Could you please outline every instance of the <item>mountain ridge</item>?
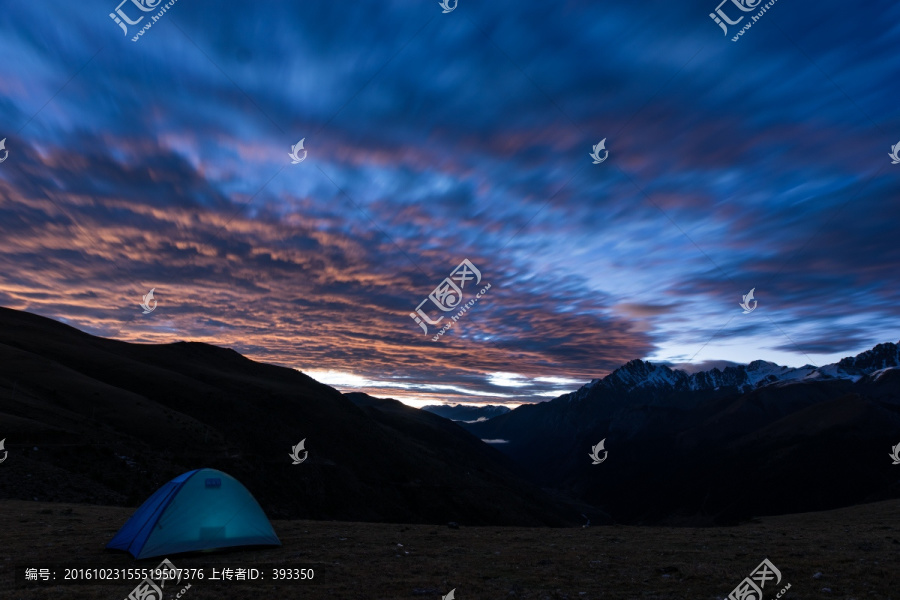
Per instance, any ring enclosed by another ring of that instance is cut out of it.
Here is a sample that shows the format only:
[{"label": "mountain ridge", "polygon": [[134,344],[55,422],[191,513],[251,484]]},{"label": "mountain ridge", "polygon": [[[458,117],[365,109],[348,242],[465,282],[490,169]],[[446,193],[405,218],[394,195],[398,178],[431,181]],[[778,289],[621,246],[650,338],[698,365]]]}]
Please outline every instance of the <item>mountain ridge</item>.
[{"label": "mountain ridge", "polygon": [[558,397],[554,400],[576,400],[584,397],[599,385],[618,390],[633,391],[640,387],[668,387],[676,391],[692,391],[713,390],[724,387],[733,387],[742,393],[764,386],[799,381],[842,379],[855,381],[876,371],[900,367],[900,343],[887,342],[879,344],[855,356],[846,357],[837,362],[818,367],[811,365],[799,367],[788,367],[764,360],[755,360],[745,365],[728,366],[723,369],[716,368],[692,373],[663,364],[637,359],[631,360],[602,378],[594,379],[577,390]]},{"label": "mountain ridge", "polygon": [[[198,467],[218,468],[237,478],[250,490],[270,517],[406,523],[516,524],[558,526],[577,523],[580,509],[556,494],[551,497],[511,470],[509,459],[450,421],[384,400],[362,407],[338,391],[296,370],[252,361],[233,350],[195,342],[136,344],[96,337],[48,318],[0,307],[0,435],[8,455],[0,467],[0,499],[139,505],[171,478]],[[300,465],[292,465],[288,451],[303,438],[310,456]]]},{"label": "mountain ridge", "polygon": [[[897,344],[885,343],[831,365],[791,368],[764,361],[694,373],[640,360],[632,360],[604,377],[547,402],[523,404],[506,414],[478,423],[461,423],[479,438],[505,440],[495,447],[529,470],[535,483],[597,506],[618,521],[634,524],[686,523],[727,524],[754,516],[833,508],[900,496],[900,482],[885,457],[900,432],[900,359]],[[784,495],[770,494],[763,488],[742,489],[742,473],[765,474],[765,481],[778,486]],[[608,456],[602,465],[592,465],[587,453],[603,438]],[[829,465],[828,477],[820,477],[822,465]]]}]

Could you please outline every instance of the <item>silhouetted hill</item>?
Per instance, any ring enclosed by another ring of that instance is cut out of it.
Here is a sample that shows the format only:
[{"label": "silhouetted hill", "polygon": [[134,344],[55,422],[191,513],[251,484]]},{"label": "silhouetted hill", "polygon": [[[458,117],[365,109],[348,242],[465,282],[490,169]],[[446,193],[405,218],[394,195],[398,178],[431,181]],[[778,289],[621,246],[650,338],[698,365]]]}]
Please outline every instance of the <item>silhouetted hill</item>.
[{"label": "silhouetted hill", "polygon": [[[5,438],[8,458],[0,467],[0,498],[138,505],[170,478],[196,467],[213,467],[232,474],[246,485],[273,519],[281,517],[370,521],[483,524],[563,524],[572,510],[509,472],[506,459],[452,423],[435,416],[405,407],[358,407],[341,393],[295,370],[253,362],[231,350],[198,343],[132,344],[99,338],[37,315],[0,308],[0,439]],[[292,466],[289,449],[305,437],[308,460]]]}]

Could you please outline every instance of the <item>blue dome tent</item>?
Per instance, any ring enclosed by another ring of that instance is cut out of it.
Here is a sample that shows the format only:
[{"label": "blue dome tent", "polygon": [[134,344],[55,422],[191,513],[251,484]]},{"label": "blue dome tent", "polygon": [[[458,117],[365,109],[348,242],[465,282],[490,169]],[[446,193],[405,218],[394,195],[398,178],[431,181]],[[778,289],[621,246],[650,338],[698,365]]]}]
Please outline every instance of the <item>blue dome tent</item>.
[{"label": "blue dome tent", "polygon": [[242,484],[228,474],[213,469],[203,468],[184,473],[164,485],[145,501],[108,544],[107,548],[129,551],[136,559],[141,559],[192,551],[239,546],[264,545],[281,545],[269,521],[256,500]]}]

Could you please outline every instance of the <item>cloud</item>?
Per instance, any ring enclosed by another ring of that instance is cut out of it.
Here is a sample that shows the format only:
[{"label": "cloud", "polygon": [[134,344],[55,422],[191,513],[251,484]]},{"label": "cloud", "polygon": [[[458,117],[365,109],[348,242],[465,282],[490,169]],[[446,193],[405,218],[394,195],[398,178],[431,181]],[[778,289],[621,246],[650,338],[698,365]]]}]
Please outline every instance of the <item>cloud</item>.
[{"label": "cloud", "polygon": [[[162,343],[184,338],[232,347],[253,358],[312,372],[337,385],[416,403],[460,400],[513,404],[554,398],[635,358],[682,362],[771,360],[796,365],[849,354],[900,337],[895,225],[900,219],[898,172],[886,156],[900,123],[893,102],[899,58],[888,52],[900,6],[881,6],[876,21],[845,21],[834,0],[817,5],[815,20],[788,2],[766,18],[805,24],[782,37],[769,22],[758,24],[737,45],[722,39],[706,1],[604,6],[570,0],[557,5],[507,0],[457,9],[467,18],[445,19],[437,6],[391,1],[349,9],[319,0],[292,7],[181,2],[135,44],[107,16],[113,5],[91,0],[85,6],[59,5],[48,20],[43,7],[26,3],[8,7],[0,79],[9,159],[0,166],[0,304],[65,320],[86,331],[125,340]],[[439,342],[433,342],[408,315],[465,257],[475,262],[492,288]],[[605,136],[611,157],[601,165],[591,165],[589,147]],[[755,287],[758,311],[742,316],[736,303]],[[154,287],[159,309],[144,317],[136,304]],[[287,152],[303,136],[310,156],[291,166]]]}]

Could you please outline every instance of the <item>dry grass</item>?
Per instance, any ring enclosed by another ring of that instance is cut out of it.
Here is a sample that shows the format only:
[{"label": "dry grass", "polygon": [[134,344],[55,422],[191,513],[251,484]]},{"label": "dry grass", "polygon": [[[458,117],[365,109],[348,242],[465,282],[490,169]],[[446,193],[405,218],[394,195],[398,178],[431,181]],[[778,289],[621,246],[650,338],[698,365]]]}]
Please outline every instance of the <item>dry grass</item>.
[{"label": "dry grass", "polygon": [[[663,528],[614,526],[571,529],[463,527],[457,530],[439,526],[300,521],[272,522],[283,543],[282,548],[174,557],[173,562],[180,567],[269,564],[315,568],[315,582],[277,585],[198,582],[183,596],[187,600],[387,599],[418,598],[437,600],[454,587],[457,599],[679,599],[704,600],[724,597],[767,556],[781,571],[791,588],[784,598],[852,598],[866,600],[900,598],[900,501],[890,501],[834,511],[768,518],[732,528]],[[131,509],[10,501],[0,503],[0,600],[122,600],[135,585],[130,583],[33,589],[13,586],[11,565],[35,566],[82,561],[95,566],[136,566],[130,556],[104,551],[104,545],[131,513]],[[778,589],[768,586],[766,600],[773,599]],[[159,560],[149,560],[137,566],[155,567]]]}]

